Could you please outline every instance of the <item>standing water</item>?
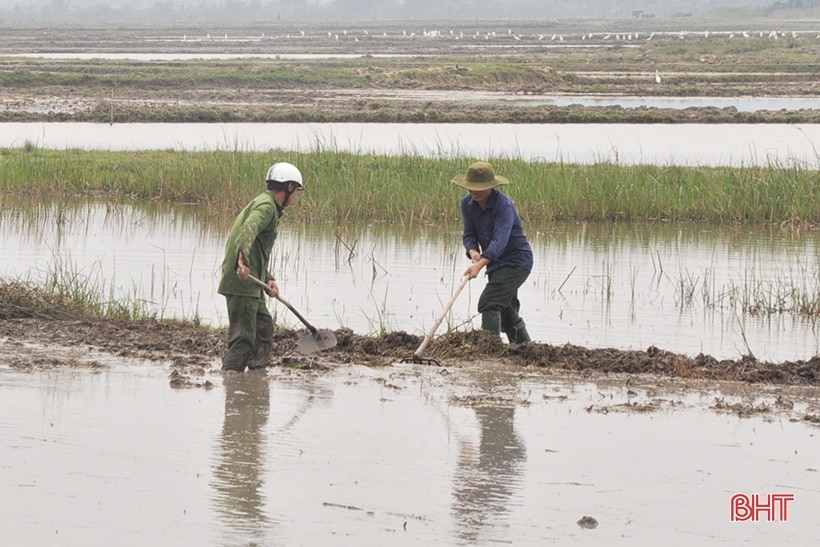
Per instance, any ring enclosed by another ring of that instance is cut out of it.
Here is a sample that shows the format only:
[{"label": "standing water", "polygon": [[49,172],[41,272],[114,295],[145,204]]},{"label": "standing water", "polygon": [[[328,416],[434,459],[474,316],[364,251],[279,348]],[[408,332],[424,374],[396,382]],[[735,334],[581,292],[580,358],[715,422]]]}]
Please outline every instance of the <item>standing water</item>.
[{"label": "standing water", "polygon": [[[0,340],[0,489],[0,517],[4,544],[13,545],[362,545],[571,545],[708,544],[769,543],[809,546],[817,537],[815,510],[820,502],[820,475],[817,471],[815,427],[774,411],[744,418],[717,408],[773,406],[784,398],[776,389],[745,392],[736,386],[677,386],[646,377],[626,384],[482,367],[454,369],[398,364],[377,369],[347,364],[322,373],[276,368],[264,373],[222,374],[209,367],[202,371],[205,389],[170,389],[167,366],[122,360],[81,349],[55,349],[75,358],[70,368],[9,366],[25,354],[35,363],[43,349]],[[756,522],[730,520],[733,495],[793,494],[785,515]],[[817,391],[793,391],[786,395],[796,410],[816,407]]]},{"label": "standing water", "polygon": [[41,148],[118,150],[165,149],[194,150],[287,150],[308,151],[316,149],[392,155],[407,154],[485,158],[508,157],[529,160],[586,164],[602,161],[628,165],[639,164],[706,166],[788,165],[794,163],[816,169],[820,166],[820,124],[491,124],[279,123],[178,124],[32,123],[2,123],[0,127],[0,147],[19,147],[29,143]]}]

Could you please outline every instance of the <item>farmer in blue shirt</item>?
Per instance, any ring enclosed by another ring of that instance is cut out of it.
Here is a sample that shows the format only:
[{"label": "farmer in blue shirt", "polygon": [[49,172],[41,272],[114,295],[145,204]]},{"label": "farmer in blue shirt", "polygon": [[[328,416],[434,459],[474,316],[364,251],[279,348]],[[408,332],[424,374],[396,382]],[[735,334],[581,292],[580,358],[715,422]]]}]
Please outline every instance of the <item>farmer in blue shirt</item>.
[{"label": "farmer in blue shirt", "polygon": [[472,164],[466,174],[454,177],[451,182],[468,190],[469,194],[461,200],[461,210],[463,222],[463,243],[472,264],[463,274],[473,279],[486,267],[488,281],[478,301],[478,311],[482,316],[482,328],[498,335],[503,331],[511,343],[521,343],[530,341],[523,319],[519,316],[520,304],[518,297],[518,290],[529,276],[533,266],[533,255],[531,247],[524,232],[521,219],[512,200],[495,188],[509,183],[507,178],[496,175],[491,164],[481,161]]}]

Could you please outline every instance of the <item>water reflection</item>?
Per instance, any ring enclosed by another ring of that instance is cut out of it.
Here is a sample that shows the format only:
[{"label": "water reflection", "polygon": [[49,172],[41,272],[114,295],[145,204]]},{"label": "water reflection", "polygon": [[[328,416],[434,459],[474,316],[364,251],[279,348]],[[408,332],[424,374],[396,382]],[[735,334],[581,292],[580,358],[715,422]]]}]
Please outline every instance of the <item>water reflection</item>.
[{"label": "water reflection", "polygon": [[508,528],[499,522],[510,512],[509,504],[514,502],[526,459],[526,449],[522,439],[515,430],[515,406],[478,406],[474,411],[480,427],[480,440],[477,449],[468,442],[462,444],[454,479],[454,501],[453,505],[454,519],[459,524],[457,536],[463,544],[472,545],[481,544],[482,531],[495,532]]},{"label": "water reflection", "polygon": [[264,537],[272,523],[265,511],[264,483],[267,440],[265,432],[270,410],[270,386],[265,371],[254,371],[246,373],[228,373],[224,375],[225,407],[222,431],[216,446],[217,452],[213,475],[213,481],[215,512],[228,529],[251,537],[245,544],[265,545]]},{"label": "water reflection", "polygon": [[[512,384],[505,378],[476,390],[473,372],[454,366],[448,375],[424,366],[368,367],[349,364],[313,374],[269,370],[270,380],[248,374],[227,378],[226,391],[169,389],[168,368],[111,356],[110,368],[57,367],[31,372],[8,366],[25,349],[10,340],[0,346],[0,512],[3,545],[70,546],[135,545],[264,546],[507,545],[657,545],[728,544],[816,545],[817,523],[812,512],[820,503],[820,479],[817,472],[817,428],[806,418],[817,415],[818,389],[742,388],[687,381],[687,387],[646,378],[628,389],[621,383],[516,372],[516,381],[530,404],[508,408],[509,397],[492,398],[500,404],[477,411],[450,406],[457,429],[442,421],[439,402],[450,400],[454,392],[477,397]],[[788,523],[730,523],[727,507],[734,492],[784,492],[798,493]],[[747,419],[707,409],[718,398],[728,404],[772,409]],[[645,412],[623,410],[636,401],[657,401],[665,411]],[[593,515],[602,523],[595,531],[580,530],[575,523],[583,515]],[[773,400],[794,401],[794,412],[771,408]],[[453,445],[453,431],[463,432],[468,441],[462,449]],[[87,361],[99,358],[80,347]],[[586,411],[592,407],[612,409],[607,413]]]}]

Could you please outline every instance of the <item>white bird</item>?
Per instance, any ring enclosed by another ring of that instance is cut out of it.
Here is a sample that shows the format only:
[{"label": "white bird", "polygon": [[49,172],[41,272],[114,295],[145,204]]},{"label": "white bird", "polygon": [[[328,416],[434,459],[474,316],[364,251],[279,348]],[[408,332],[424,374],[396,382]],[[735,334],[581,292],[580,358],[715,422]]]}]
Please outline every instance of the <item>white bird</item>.
[{"label": "white bird", "polygon": [[656,83],[660,84],[662,80],[660,76],[658,71],[656,69],[655,75],[655,79]]}]

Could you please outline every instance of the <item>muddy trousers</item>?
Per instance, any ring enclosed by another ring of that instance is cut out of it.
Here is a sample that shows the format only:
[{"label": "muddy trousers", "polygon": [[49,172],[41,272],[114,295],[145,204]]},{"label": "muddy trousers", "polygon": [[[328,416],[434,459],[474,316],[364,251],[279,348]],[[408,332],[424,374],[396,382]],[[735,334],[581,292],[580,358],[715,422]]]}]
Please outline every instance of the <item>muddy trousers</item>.
[{"label": "muddy trousers", "polygon": [[518,297],[518,290],[528,277],[530,272],[522,268],[514,266],[505,266],[493,271],[488,274],[488,282],[479,298],[478,310],[482,315],[482,328],[498,334],[503,330],[510,342],[519,343],[530,341],[523,319],[519,316],[520,304]]},{"label": "muddy trousers", "polygon": [[223,358],[222,370],[244,371],[246,367],[252,369],[261,369],[267,366],[272,347],[272,343],[274,331],[273,320],[265,305],[264,301],[257,297],[226,295],[229,322],[228,339],[228,348]]}]

